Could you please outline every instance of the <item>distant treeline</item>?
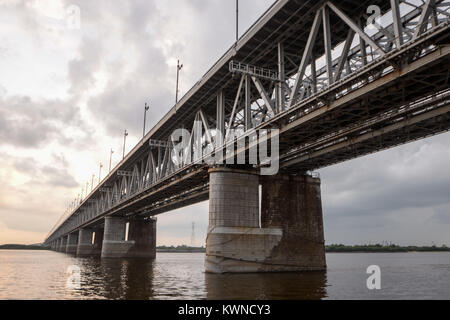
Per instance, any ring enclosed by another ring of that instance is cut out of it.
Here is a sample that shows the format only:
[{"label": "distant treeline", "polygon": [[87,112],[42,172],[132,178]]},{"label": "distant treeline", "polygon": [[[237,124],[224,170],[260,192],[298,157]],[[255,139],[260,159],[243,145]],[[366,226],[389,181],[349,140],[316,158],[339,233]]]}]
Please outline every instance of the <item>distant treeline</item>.
[{"label": "distant treeline", "polygon": [[206,251],[205,247],[192,247],[184,245],[180,245],[182,246],[159,246],[155,249],[157,249],[157,252],[172,252],[181,253],[202,252],[206,252]]},{"label": "distant treeline", "polygon": [[[401,246],[393,244],[379,244],[357,245],[352,246],[340,244],[325,245],[326,252],[335,253],[365,252],[367,253],[374,252],[450,252],[450,248],[445,245],[439,246],[434,245],[430,246]],[[206,252],[205,247],[192,247],[184,245],[178,246],[159,246],[155,249],[159,252],[188,253],[202,253]],[[10,244],[3,245],[0,245],[0,250],[48,250],[48,248],[39,244],[30,245]]]},{"label": "distant treeline", "polygon": [[6,244],[4,245],[0,245],[0,250],[46,250],[49,249],[41,245],[29,245],[11,244]]},{"label": "distant treeline", "polygon": [[445,252],[450,251],[450,248],[445,245],[439,247],[434,245],[430,246],[401,246],[393,244],[385,245],[379,244],[361,245],[357,245],[349,246],[341,244],[326,245],[326,252]]},{"label": "distant treeline", "polygon": [[[450,248],[444,245],[440,247],[434,245],[432,246],[401,246],[393,244],[383,245],[384,244],[357,245],[351,246],[339,244],[326,245],[326,252],[343,252],[341,253],[350,252],[368,252],[366,253],[375,252],[435,252],[450,252]],[[184,245],[179,246],[158,246],[157,249],[158,252],[176,252],[180,253],[195,252],[204,252],[206,251],[204,247],[191,247]]]}]

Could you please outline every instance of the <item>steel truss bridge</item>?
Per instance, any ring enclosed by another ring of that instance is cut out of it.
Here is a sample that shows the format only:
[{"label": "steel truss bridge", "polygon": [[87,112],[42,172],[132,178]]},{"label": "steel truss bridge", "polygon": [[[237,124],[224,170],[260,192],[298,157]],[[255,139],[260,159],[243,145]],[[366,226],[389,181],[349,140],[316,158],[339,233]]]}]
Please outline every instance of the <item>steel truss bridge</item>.
[{"label": "steel truss bridge", "polygon": [[[195,155],[194,149],[220,151],[235,138],[229,132],[237,130],[242,133],[241,139],[261,130],[268,130],[267,139],[276,133],[280,148],[278,159],[281,172],[299,174],[448,131],[450,127],[449,83],[450,69],[450,2],[435,0],[344,0],[340,1],[294,0],[277,0],[263,15],[218,61],[86,198],[81,200],[62,217],[48,235],[45,244],[79,229],[103,224],[105,216],[153,216],[208,199],[208,165]],[[192,130],[186,147],[181,154],[173,152],[176,145],[171,133],[180,128],[193,128],[194,123],[200,123],[201,145],[195,145]],[[365,23],[373,18],[367,10],[371,6],[380,9],[382,19],[367,27]],[[244,148],[233,150],[231,157],[249,148],[253,141],[247,141]],[[225,142],[217,137],[225,137]]]}]

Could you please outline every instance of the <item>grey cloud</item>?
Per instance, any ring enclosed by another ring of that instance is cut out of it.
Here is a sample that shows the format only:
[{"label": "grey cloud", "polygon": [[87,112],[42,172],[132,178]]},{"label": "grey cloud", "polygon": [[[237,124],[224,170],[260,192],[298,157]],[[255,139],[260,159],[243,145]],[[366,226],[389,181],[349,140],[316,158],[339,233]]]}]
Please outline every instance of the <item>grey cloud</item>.
[{"label": "grey cloud", "polygon": [[434,214],[432,218],[431,217],[431,222],[432,222],[445,225],[449,225],[450,228],[450,205],[448,202],[447,204],[438,206],[433,208]]},{"label": "grey cloud", "polygon": [[41,187],[50,186],[54,188],[62,187],[61,188],[71,189],[79,186],[74,177],[68,172],[69,164],[64,155],[52,154],[52,162],[49,164],[42,164],[37,158],[27,157],[18,157],[5,153],[0,153],[0,157],[2,160],[0,164],[5,167],[10,165],[19,173],[31,178],[27,184],[28,187],[34,187],[38,186]]},{"label": "grey cloud", "polygon": [[68,171],[68,161],[61,155],[54,155],[51,164],[43,164],[37,159],[30,157],[19,157],[4,153],[0,153],[0,166],[4,168],[11,168],[8,173],[21,174],[30,179],[20,184],[17,183],[13,184],[8,180],[8,175],[0,176],[0,219],[8,228],[25,231],[44,232],[49,230],[49,222],[54,223],[60,214],[59,208],[63,207],[67,194],[72,193],[73,189],[79,186],[72,175]]},{"label": "grey cloud", "polygon": [[[412,234],[406,234],[408,227],[418,228],[422,217],[432,216],[428,221],[438,231],[440,224],[447,224],[450,220],[450,172],[447,168],[450,157],[450,133],[442,135],[337,165],[321,170],[322,182],[322,197],[324,212],[324,221],[327,233],[328,239],[363,239],[370,234],[374,237],[374,231],[378,230],[378,240],[384,240],[394,237],[410,239],[411,243],[416,243],[422,239],[430,239],[440,234],[431,232],[421,235],[415,241],[411,239]],[[402,213],[402,231],[393,229],[393,223]]]},{"label": "grey cloud", "polygon": [[0,145],[10,145],[29,148],[36,148],[44,144],[53,139],[60,140],[65,145],[71,138],[64,135],[64,129],[71,125],[79,127],[83,126],[79,113],[79,108],[71,101],[51,100],[35,101],[28,97],[6,97],[0,99]]},{"label": "grey cloud", "polygon": [[81,46],[80,54],[83,58],[70,61],[69,66],[69,77],[71,85],[70,92],[75,96],[80,96],[86,90],[90,89],[96,83],[94,76],[95,72],[100,68],[101,64],[102,47],[97,39],[85,37]]},{"label": "grey cloud", "polygon": [[[128,61],[114,61],[106,66],[113,74],[104,91],[100,94],[91,98],[88,102],[88,106],[96,118],[101,120],[110,135],[114,136],[122,134],[125,127],[132,134],[140,134],[143,116],[142,111],[145,102],[150,102],[151,108],[148,116],[150,125],[156,123],[170,107],[171,94],[164,82],[168,76],[169,68],[166,63],[166,59],[161,49],[155,45],[156,37],[152,28],[148,28],[149,23],[154,25],[159,19],[159,13],[154,5],[146,1],[133,2],[124,14],[124,23],[122,33],[123,46],[134,48],[137,54],[136,68],[130,73],[125,73],[119,64],[124,64]],[[91,62],[90,56],[84,49],[85,43],[80,51],[82,55],[78,63],[79,67],[88,69]],[[108,28],[108,24],[102,27]],[[100,5],[97,9],[101,9]]]},{"label": "grey cloud", "polygon": [[[103,62],[108,70],[113,70],[113,77],[109,79],[104,92],[91,98],[88,102],[89,108],[95,117],[103,122],[109,135],[120,136],[125,128],[132,134],[139,135],[141,131],[143,104],[150,100],[151,106],[149,117],[149,126],[155,124],[174,104],[175,69],[166,64],[167,59],[180,58],[186,66],[180,82],[180,88],[184,88],[181,95],[202,76],[222,53],[232,44],[234,33],[234,5],[221,1],[203,2],[193,1],[169,3],[164,2],[164,7],[177,10],[161,11],[158,1],[152,2],[142,0],[123,2],[117,6],[108,5],[102,1],[94,2],[74,1],[81,8],[83,24],[83,28],[91,28],[94,24],[98,35],[106,34],[110,30],[121,36],[122,47],[133,48],[137,54],[136,67],[134,71],[125,73],[122,66],[128,63],[125,56],[114,62]],[[98,66],[98,52],[105,53],[105,49],[99,48],[101,41],[90,47],[90,41],[84,40],[79,51],[81,56],[70,64],[75,75],[82,74],[89,83],[90,75]],[[241,10],[248,15],[257,15],[265,9],[270,1],[262,1],[255,4],[241,3]],[[192,22],[195,28],[192,32],[186,33],[186,21]],[[170,39],[170,44],[164,50],[156,43]],[[249,26],[253,19],[242,19],[242,29]],[[77,77],[71,76],[71,82],[79,81]],[[169,36],[174,33],[180,37]],[[204,28],[210,24],[212,28]]]},{"label": "grey cloud", "polygon": [[56,187],[60,187],[73,188],[77,187],[79,185],[75,180],[72,175],[71,176],[67,170],[68,169],[60,169],[48,166],[46,166],[42,168],[42,173],[46,178],[46,179],[45,183]]}]

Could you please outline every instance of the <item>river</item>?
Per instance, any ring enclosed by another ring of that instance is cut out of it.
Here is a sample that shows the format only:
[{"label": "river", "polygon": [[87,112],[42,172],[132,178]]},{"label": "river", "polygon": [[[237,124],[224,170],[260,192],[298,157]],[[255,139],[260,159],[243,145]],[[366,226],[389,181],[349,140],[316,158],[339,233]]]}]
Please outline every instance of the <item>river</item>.
[{"label": "river", "polygon": [[[327,253],[328,270],[324,272],[261,274],[233,274],[217,275],[204,273],[204,253],[158,253],[155,261],[125,260],[103,260],[96,258],[80,258],[51,251],[0,250],[0,299],[57,299],[61,300],[80,299],[241,299],[255,300],[276,299],[450,299],[450,253]],[[366,282],[369,276],[366,272],[369,265],[378,265],[381,271],[381,290],[368,290]]]}]

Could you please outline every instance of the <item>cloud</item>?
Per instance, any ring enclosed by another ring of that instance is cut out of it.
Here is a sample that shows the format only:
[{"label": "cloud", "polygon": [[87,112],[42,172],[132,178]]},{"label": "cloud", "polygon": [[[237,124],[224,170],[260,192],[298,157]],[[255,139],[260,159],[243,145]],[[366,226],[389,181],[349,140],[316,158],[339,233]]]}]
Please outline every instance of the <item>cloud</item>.
[{"label": "cloud", "polygon": [[79,187],[73,176],[69,173],[67,161],[63,156],[53,154],[51,164],[43,164],[41,160],[29,157],[21,158],[0,152],[0,222],[3,222],[7,228],[21,231],[40,232],[44,232],[49,230],[49,221],[52,225],[61,213],[60,209],[63,205],[69,192],[73,192],[73,189]]},{"label": "cloud", "polygon": [[33,244],[40,243],[40,241],[36,239],[41,239],[45,237],[46,233],[42,232],[28,231],[24,231],[12,229],[9,228],[4,224],[0,220],[0,244],[14,244],[18,243],[25,244]]},{"label": "cloud", "polygon": [[32,148],[37,148],[47,143],[51,140],[57,140],[64,144],[70,141],[70,137],[66,135],[66,129],[70,126],[76,127],[81,130],[84,126],[80,117],[79,109],[73,101],[51,100],[34,100],[30,97],[26,96],[15,96],[11,97],[0,97],[0,145],[12,145],[17,147]]},{"label": "cloud", "polygon": [[[438,237],[442,225],[448,224],[450,215],[450,200],[448,190],[450,190],[450,172],[447,168],[450,157],[450,132],[431,138],[413,143],[337,165],[321,170],[322,182],[322,196],[326,233],[331,242],[344,239],[354,242],[358,239],[369,239],[368,230],[377,230],[379,241],[389,238],[401,238],[400,234],[412,242],[423,242],[430,243],[434,237]],[[408,232],[426,224],[431,231],[433,227],[437,230],[414,235]],[[445,234],[444,239],[450,242],[450,237]],[[392,225],[398,226],[396,230]],[[404,233],[399,233],[400,228]]]}]

